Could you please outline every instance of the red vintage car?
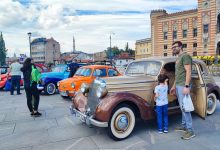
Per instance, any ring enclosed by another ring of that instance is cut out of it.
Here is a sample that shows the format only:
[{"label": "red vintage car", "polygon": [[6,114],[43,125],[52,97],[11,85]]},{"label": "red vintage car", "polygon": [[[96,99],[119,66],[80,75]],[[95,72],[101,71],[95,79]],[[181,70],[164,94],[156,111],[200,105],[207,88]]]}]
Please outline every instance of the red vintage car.
[{"label": "red vintage car", "polygon": [[[9,67],[7,66],[5,67],[0,67],[1,72],[0,77],[0,89],[3,89],[5,87],[7,80],[10,80],[11,78],[11,76],[7,74],[8,72]],[[35,64],[35,65],[40,72],[49,72],[50,70],[48,67],[43,64]],[[21,79],[20,84],[22,87],[23,85],[23,79]]]}]

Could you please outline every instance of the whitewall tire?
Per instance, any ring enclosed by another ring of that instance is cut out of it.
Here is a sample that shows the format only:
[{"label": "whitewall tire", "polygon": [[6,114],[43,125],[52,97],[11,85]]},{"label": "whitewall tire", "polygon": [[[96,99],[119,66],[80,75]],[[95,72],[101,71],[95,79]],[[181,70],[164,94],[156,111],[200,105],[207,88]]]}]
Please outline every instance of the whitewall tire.
[{"label": "whitewall tire", "polygon": [[214,93],[210,93],[207,97],[207,114],[210,115],[214,113],[216,108],[217,103],[217,99],[215,94]]},{"label": "whitewall tire", "polygon": [[135,115],[133,109],[128,105],[121,105],[113,111],[111,118],[109,121],[109,123],[108,130],[107,130],[110,137],[115,140],[122,140],[128,137],[132,132],[134,128],[135,124]]}]

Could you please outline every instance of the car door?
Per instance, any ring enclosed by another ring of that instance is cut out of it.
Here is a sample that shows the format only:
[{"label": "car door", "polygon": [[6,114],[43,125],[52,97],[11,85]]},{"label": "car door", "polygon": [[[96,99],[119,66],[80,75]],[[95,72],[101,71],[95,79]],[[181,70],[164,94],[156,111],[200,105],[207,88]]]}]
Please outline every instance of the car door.
[{"label": "car door", "polygon": [[206,116],[207,100],[206,89],[206,85],[204,81],[202,76],[200,67],[195,63],[193,63],[192,68],[192,77],[191,81],[192,85],[191,90],[190,96],[191,95],[195,110],[195,111],[198,115],[204,119]]}]

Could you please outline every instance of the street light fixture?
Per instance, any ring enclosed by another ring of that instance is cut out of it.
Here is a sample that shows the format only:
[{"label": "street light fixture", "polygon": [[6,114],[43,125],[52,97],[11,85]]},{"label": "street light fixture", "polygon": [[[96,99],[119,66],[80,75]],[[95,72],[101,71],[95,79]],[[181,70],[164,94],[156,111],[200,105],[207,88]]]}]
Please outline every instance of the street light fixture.
[{"label": "street light fixture", "polygon": [[27,33],[29,37],[29,41],[30,51],[30,58],[31,56],[31,34],[33,33],[29,32]]},{"label": "street light fixture", "polygon": [[112,54],[111,41],[112,35],[116,34],[112,32],[110,32],[110,62],[112,66]]}]

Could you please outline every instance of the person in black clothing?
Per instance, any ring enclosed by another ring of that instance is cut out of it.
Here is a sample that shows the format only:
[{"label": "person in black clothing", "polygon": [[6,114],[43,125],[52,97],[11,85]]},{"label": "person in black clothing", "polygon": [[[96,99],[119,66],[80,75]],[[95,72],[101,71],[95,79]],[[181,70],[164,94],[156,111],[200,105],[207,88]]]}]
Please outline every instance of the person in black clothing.
[{"label": "person in black clothing", "polygon": [[74,76],[74,75],[79,67],[79,66],[76,59],[75,58],[74,62],[69,65],[70,72],[69,77],[69,78]]},{"label": "person in black clothing", "polygon": [[[26,93],[27,103],[28,108],[31,114],[31,116],[35,116],[36,117],[41,116],[41,113],[38,112],[39,101],[40,97],[39,94],[40,94],[37,88],[37,83],[33,82],[32,84],[31,78],[32,66],[33,65],[35,64],[32,64],[32,59],[31,58],[27,58],[24,62],[23,67],[21,69],[22,73],[23,71],[24,83],[24,88]],[[33,105],[32,102],[32,96],[34,98]]]}]

